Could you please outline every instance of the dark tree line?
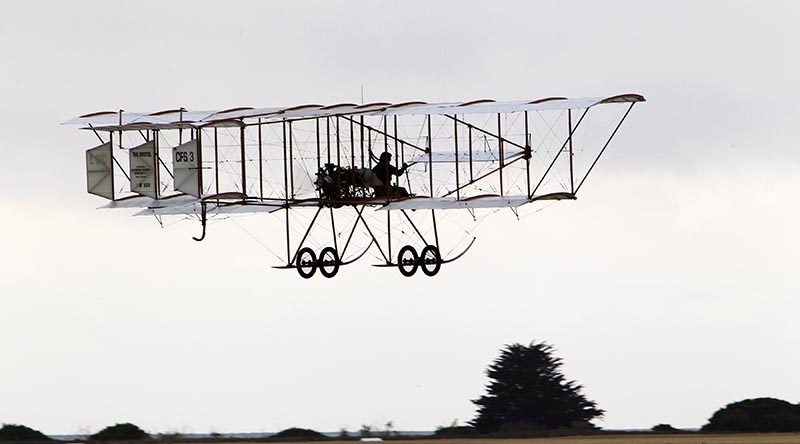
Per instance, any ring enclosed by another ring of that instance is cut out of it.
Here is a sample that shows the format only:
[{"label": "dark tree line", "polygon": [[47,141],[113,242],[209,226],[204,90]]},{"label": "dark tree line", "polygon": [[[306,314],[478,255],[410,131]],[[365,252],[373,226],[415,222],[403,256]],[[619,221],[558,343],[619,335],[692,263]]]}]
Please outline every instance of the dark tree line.
[{"label": "dark tree line", "polygon": [[786,401],[772,398],[755,398],[732,403],[714,413],[707,424],[701,430],[705,431],[746,432],[795,432],[800,431],[800,404],[792,404]]},{"label": "dark tree line", "polygon": [[33,442],[42,442],[51,441],[53,440],[39,431],[23,425],[11,424],[4,424],[0,429],[0,441],[13,442],[20,442],[24,441]]}]

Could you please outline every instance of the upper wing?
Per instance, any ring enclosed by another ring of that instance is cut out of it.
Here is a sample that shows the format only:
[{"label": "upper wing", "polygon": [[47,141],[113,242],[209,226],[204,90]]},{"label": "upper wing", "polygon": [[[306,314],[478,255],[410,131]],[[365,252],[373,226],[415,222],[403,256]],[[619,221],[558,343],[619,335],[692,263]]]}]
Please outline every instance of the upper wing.
[{"label": "upper wing", "polygon": [[587,109],[598,105],[610,103],[629,103],[645,101],[643,96],[636,94],[625,94],[608,97],[574,98],[553,97],[534,100],[496,101],[489,99],[464,102],[447,102],[441,103],[409,102],[394,104],[381,102],[362,105],[347,103],[326,106],[313,104],[288,107],[251,108],[245,107],[216,111],[193,111],[178,109],[147,113],[119,111],[105,111],[83,115],[63,123],[70,125],[81,125],[86,128],[108,131],[154,129],[170,129],[215,126],[239,126],[242,122],[251,123],[280,120],[305,119],[329,116],[357,115],[380,116],[421,115],[454,115],[508,113],[531,111],[579,109]]}]

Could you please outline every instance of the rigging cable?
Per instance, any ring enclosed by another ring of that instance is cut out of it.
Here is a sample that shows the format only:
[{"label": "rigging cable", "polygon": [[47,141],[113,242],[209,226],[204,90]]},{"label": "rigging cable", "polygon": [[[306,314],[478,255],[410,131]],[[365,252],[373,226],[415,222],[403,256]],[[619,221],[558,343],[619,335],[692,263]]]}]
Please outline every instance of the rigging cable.
[{"label": "rigging cable", "polygon": [[283,261],[283,258],[277,254],[265,244],[249,231],[235,220],[234,218],[230,218],[230,220],[247,234],[254,240],[264,248],[276,257],[279,261]]}]

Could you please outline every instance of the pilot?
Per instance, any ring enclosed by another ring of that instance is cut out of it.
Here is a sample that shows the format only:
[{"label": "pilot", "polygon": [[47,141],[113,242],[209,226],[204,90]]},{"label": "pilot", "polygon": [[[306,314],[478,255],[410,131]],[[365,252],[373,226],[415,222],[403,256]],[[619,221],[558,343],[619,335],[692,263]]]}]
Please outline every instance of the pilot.
[{"label": "pilot", "polygon": [[380,183],[373,182],[372,185],[375,191],[375,197],[408,197],[409,195],[406,189],[392,184],[392,176],[401,176],[407,170],[408,166],[405,162],[399,170],[391,164],[391,154],[387,152],[382,152],[378,162],[372,169],[373,177],[378,179]]}]

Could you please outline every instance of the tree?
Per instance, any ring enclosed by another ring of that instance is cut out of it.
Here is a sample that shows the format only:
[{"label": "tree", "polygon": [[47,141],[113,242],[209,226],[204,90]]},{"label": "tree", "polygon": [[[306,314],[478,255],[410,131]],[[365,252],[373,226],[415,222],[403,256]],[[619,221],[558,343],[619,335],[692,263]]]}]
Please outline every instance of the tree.
[{"label": "tree", "polygon": [[663,424],[658,424],[652,427],[650,431],[657,433],[677,433],[681,431],[669,424],[667,424],[661,423]]},{"label": "tree", "polygon": [[321,433],[314,430],[302,428],[293,427],[281,431],[270,437],[270,439],[304,440],[317,440],[324,439],[327,437]]},{"label": "tree", "polygon": [[782,400],[771,398],[755,398],[732,403],[716,411],[702,429],[704,431],[760,432],[793,432],[800,431],[800,406]]},{"label": "tree", "polygon": [[146,439],[150,436],[137,426],[130,423],[121,423],[107,427],[99,432],[90,436],[90,440],[97,441],[128,441]]},{"label": "tree", "polygon": [[372,426],[371,426],[367,424],[362,424],[361,428],[359,430],[359,436],[364,437],[368,437],[372,436],[373,432]]},{"label": "tree", "polygon": [[502,429],[506,431],[540,429],[549,429],[586,426],[592,419],[602,416],[604,412],[596,407],[595,402],[589,400],[581,394],[582,386],[573,381],[567,381],[560,370],[563,360],[553,355],[554,349],[549,344],[532,342],[528,347],[517,343],[505,346],[500,355],[487,369],[487,374],[491,381],[487,387],[487,394],[472,402],[479,406],[478,416],[469,423],[484,433],[498,431]]},{"label": "tree", "polygon": [[394,430],[394,425],[392,421],[387,421],[385,425],[384,426],[384,430],[382,434],[385,437],[390,437],[395,433]]},{"label": "tree", "polygon": [[448,426],[441,426],[437,427],[434,434],[437,436],[445,437],[456,436],[462,436],[473,435],[476,433],[476,429],[471,426],[458,426],[458,419],[454,419]]},{"label": "tree", "polygon": [[22,441],[36,441],[38,442],[51,441],[51,438],[38,431],[23,425],[5,424],[0,429],[0,441],[13,441],[17,442]]}]

